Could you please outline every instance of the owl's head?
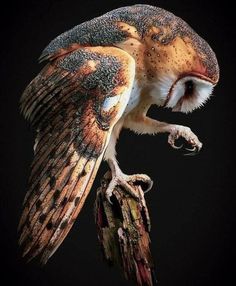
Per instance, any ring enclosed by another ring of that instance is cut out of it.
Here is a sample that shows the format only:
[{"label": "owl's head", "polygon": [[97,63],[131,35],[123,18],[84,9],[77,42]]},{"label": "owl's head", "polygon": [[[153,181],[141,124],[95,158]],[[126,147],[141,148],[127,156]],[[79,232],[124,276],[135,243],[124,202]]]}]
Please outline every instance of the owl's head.
[{"label": "owl's head", "polygon": [[219,79],[219,66],[215,54],[207,42],[200,37],[188,24],[181,19],[173,15],[168,13],[170,22],[166,22],[165,25],[151,28],[146,38],[147,48],[147,60],[152,68],[150,70],[152,74],[153,82],[158,90],[160,100],[159,105],[170,108],[174,111],[178,111],[187,113],[202,106],[208,100],[212,93],[214,87],[217,83]]}]

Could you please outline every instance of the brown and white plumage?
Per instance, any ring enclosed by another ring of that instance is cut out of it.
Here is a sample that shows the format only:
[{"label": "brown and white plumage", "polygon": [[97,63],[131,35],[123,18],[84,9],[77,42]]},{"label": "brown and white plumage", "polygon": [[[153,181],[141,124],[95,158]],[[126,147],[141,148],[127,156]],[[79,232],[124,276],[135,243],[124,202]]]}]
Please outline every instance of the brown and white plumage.
[{"label": "brown and white plumage", "polygon": [[197,151],[201,149],[202,144],[197,137],[188,127],[160,122],[145,116],[151,104],[172,108],[173,111],[189,112],[200,106],[209,98],[213,87],[219,79],[219,69],[215,55],[207,43],[194,32],[184,21],[165,10],[147,5],[136,5],[117,9],[90,21],[86,22],[59,36],[48,45],[41,55],[40,60],[48,60],[47,64],[25,90],[21,99],[21,111],[37,131],[35,146],[35,154],[29,182],[29,189],[25,199],[23,213],[19,225],[20,243],[24,249],[23,253],[31,259],[41,253],[44,264],[58,247],[68,233],[81,209],[93,182],[102,159],[106,159],[111,167],[113,178],[106,194],[110,197],[115,184],[119,183],[129,191],[127,182],[136,178],[149,181],[144,175],[128,176],[123,174],[119,168],[115,156],[115,146],[120,130],[124,127],[139,133],[154,134],[164,132],[169,132],[168,142],[173,148],[176,139],[182,135]]},{"label": "brown and white plumage", "polygon": [[[128,101],[134,76],[134,61],[129,55],[122,51],[114,48],[108,50],[99,48],[84,48],[54,60],[45,67],[42,71],[30,84],[26,89],[21,100],[21,108],[25,116],[37,130],[34,159],[29,184],[29,190],[24,201],[24,208],[19,227],[21,231],[20,242],[24,247],[24,255],[28,254],[31,258],[43,251],[43,261],[46,261],[59,245],[69,231],[81,209],[92,184],[109,140],[113,126],[120,117]],[[81,62],[74,65],[72,72],[70,64],[76,59]],[[109,76],[109,77],[100,82],[101,77]]]}]

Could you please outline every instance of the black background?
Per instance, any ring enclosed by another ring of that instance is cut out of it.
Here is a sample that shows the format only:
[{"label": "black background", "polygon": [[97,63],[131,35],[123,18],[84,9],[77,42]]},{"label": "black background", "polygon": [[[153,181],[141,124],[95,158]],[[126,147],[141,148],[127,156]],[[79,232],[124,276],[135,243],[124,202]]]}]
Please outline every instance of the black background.
[{"label": "black background", "polygon": [[[233,156],[234,138],[235,70],[236,62],[234,40],[236,36],[235,29],[235,19],[230,7],[214,1],[193,1],[187,0],[177,1],[95,1],[87,0],[82,2],[78,1],[8,1],[6,9],[1,8],[1,96],[0,100],[1,128],[0,136],[1,144],[1,235],[1,280],[6,276],[8,286],[14,279],[18,284],[34,285],[131,285],[126,282],[119,271],[103,263],[99,250],[93,215],[93,206],[96,188],[100,184],[97,178],[91,193],[79,218],[64,242],[45,267],[41,268],[36,262],[25,264],[19,256],[16,240],[16,230],[21,210],[21,206],[26,190],[29,167],[32,159],[33,133],[18,112],[18,102],[23,89],[41,69],[36,60],[44,47],[57,35],[84,21],[121,6],[138,3],[147,3],[162,7],[181,17],[191,25],[201,36],[207,40],[217,54],[221,71],[221,79],[219,85],[215,88],[214,95],[204,108],[189,115],[174,113],[156,108],[151,108],[150,115],[158,119],[189,126],[199,137],[204,144],[202,152],[196,157],[184,157],[180,151],[173,150],[167,145],[167,135],[149,136],[137,136],[127,131],[123,131],[117,148],[120,165],[126,173],[144,172],[150,175],[155,182],[153,189],[146,197],[152,220],[152,250],[156,263],[159,285],[235,285],[235,238],[234,234],[235,216],[233,195],[235,188]],[[100,177],[108,167],[104,163],[97,177]]]}]

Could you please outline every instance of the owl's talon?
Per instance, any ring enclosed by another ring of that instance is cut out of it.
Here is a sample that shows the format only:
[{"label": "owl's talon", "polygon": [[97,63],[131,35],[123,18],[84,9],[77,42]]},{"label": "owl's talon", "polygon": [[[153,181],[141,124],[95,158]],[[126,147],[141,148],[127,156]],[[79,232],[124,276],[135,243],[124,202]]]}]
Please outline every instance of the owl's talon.
[{"label": "owl's talon", "polygon": [[190,151],[189,153],[185,153],[184,156],[195,156],[198,152],[197,147],[195,146],[192,148],[185,148],[185,150]]},{"label": "owl's talon", "polygon": [[149,185],[147,189],[143,191],[145,192],[143,193],[146,193],[150,191],[152,189],[153,185],[153,181],[151,179],[148,183]]},{"label": "owl's talon", "polygon": [[185,148],[185,150],[195,153],[199,152],[198,151],[197,146],[192,147],[194,148]]},{"label": "owl's talon", "polygon": [[192,156],[197,155],[200,151],[202,147],[202,143],[198,142],[201,144],[196,145],[192,148],[186,148],[184,149],[191,152],[189,153],[183,154],[186,156]]},{"label": "owl's talon", "polygon": [[199,140],[197,136],[192,132],[190,128],[184,126],[176,125],[175,126],[171,131],[168,137],[168,143],[175,149],[181,149],[183,146],[184,145],[178,146],[175,145],[175,140],[176,140],[181,137],[185,139],[191,146],[192,144],[192,148],[184,148],[188,151],[190,151],[191,152],[184,155],[194,155],[198,153],[201,149],[202,148],[202,144]]},{"label": "owl's talon", "polygon": [[153,185],[153,182],[151,178],[145,174],[136,174],[134,175],[126,175],[128,181],[132,181],[134,183],[138,181],[140,181],[148,185],[147,189],[143,190],[144,193],[146,193],[150,191]]},{"label": "owl's talon", "polygon": [[[124,188],[124,190],[137,200],[139,200],[139,196],[135,193],[132,187],[130,186],[126,177],[126,175],[120,174],[118,175],[113,175],[111,180],[109,184],[105,194],[108,201],[108,202],[112,204],[111,199],[113,192],[115,189],[115,187],[119,185],[120,186]],[[129,181],[131,181],[130,178]]]},{"label": "owl's talon", "polygon": [[136,200],[142,202],[144,196],[140,196],[139,192],[136,192],[134,188],[128,183],[131,182],[135,184],[135,182],[140,181],[145,183],[149,186],[148,187],[145,191],[142,192],[144,193],[148,192],[152,187],[153,186],[153,182],[150,178],[150,177],[144,174],[128,175],[123,174],[121,171],[117,173],[119,174],[112,173],[112,178],[105,193],[106,198],[109,203],[112,204],[111,198],[115,189],[116,186],[120,186],[129,194]]},{"label": "owl's talon", "polygon": [[184,156],[193,156],[197,155],[197,152],[193,152],[189,153],[185,153]]},{"label": "owl's talon", "polygon": [[112,204],[113,204],[111,200],[111,198],[113,194],[113,190],[111,189],[107,189],[105,193],[106,198],[109,203]]},{"label": "owl's talon", "polygon": [[171,145],[174,149],[178,149],[177,150],[182,148],[183,146],[183,144],[179,145],[181,146],[177,146],[174,144],[172,145]]}]

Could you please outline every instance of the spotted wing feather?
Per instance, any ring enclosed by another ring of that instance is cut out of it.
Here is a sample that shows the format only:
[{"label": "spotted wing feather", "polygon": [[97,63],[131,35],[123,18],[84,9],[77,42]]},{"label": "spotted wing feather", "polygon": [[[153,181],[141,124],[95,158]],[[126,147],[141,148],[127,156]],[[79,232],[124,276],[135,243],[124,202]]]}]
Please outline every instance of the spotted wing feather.
[{"label": "spotted wing feather", "polygon": [[23,254],[30,259],[40,254],[42,262],[46,263],[49,258],[55,251],[64,239],[72,226],[84,203],[95,177],[111,134],[112,128],[122,114],[128,101],[134,77],[134,62],[128,54],[115,48],[97,48],[93,47],[77,50],[60,57],[49,63],[29,85],[23,94],[21,100],[21,109],[24,115],[37,130],[37,135],[34,149],[35,153],[29,181],[29,189],[24,200],[24,208],[19,225],[20,236],[19,241],[23,248]]}]

